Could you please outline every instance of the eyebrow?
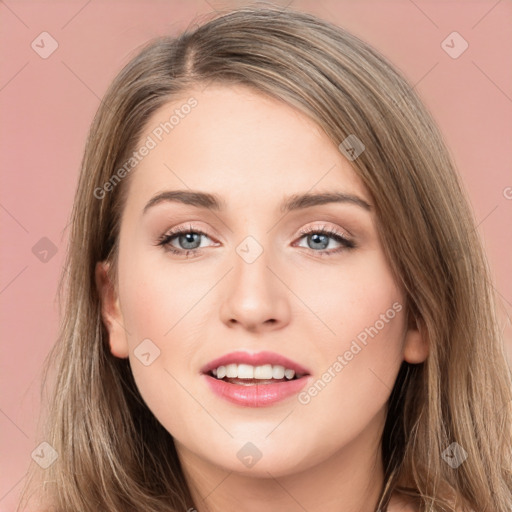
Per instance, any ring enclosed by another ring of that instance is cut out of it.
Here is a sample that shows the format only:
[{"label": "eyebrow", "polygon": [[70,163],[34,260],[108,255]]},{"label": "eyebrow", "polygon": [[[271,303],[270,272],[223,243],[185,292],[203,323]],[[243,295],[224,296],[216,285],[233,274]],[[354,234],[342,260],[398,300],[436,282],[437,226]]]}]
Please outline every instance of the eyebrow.
[{"label": "eyebrow", "polygon": [[[336,192],[310,193],[294,194],[285,198],[280,206],[280,212],[285,213],[297,210],[330,203],[346,203],[358,206],[368,211],[372,209],[371,205],[361,198],[355,195],[334,191]],[[226,203],[219,195],[191,190],[174,190],[159,193],[150,199],[143,209],[143,214],[153,207],[164,202],[177,202],[200,208],[211,209],[217,211],[222,211],[226,209]]]}]

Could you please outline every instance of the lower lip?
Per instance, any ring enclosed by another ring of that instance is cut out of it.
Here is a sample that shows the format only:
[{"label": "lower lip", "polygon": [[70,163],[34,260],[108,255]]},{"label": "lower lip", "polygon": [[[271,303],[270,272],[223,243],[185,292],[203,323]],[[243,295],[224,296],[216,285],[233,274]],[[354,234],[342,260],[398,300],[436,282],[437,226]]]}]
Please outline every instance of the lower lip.
[{"label": "lower lip", "polygon": [[268,406],[297,394],[307,384],[310,376],[305,376],[299,379],[291,380],[287,382],[281,382],[273,384],[256,384],[248,386],[234,384],[217,379],[207,374],[203,374],[207,383],[215,394],[234,404],[250,407],[263,407]]}]

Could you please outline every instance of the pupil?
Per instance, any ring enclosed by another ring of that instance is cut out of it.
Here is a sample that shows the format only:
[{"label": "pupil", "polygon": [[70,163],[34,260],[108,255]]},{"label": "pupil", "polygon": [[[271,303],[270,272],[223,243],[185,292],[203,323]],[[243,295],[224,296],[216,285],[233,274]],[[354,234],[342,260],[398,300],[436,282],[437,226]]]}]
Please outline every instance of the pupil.
[{"label": "pupil", "polygon": [[193,249],[198,247],[187,247],[186,244],[194,244],[194,237],[198,237],[201,236],[197,233],[188,233],[186,234],[181,236],[180,239],[180,244],[185,238],[185,242],[184,243],[187,249]]},{"label": "pupil", "polygon": [[[327,236],[322,234],[315,234],[311,235],[311,237],[313,239],[313,243],[322,243],[323,241],[323,245],[325,245],[325,247],[322,247],[323,249],[327,247],[328,243]],[[318,240],[319,238],[324,239],[322,240]],[[326,246],[325,243],[327,240],[327,244]],[[319,248],[317,247],[311,247],[314,248]]]}]

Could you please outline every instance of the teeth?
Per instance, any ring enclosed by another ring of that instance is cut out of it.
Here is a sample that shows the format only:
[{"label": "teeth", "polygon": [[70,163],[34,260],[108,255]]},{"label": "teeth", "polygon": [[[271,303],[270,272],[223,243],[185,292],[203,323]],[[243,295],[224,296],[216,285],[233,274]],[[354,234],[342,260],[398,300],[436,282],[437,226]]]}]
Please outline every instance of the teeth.
[{"label": "teeth", "polygon": [[286,378],[288,379],[292,379],[294,377],[295,373],[295,371],[290,369],[286,369],[284,372]]},{"label": "teeth", "polygon": [[237,376],[237,365],[235,364],[229,364],[225,366],[226,370],[226,377],[231,378],[236,378]]},{"label": "teeth", "polygon": [[[268,364],[260,366],[254,366],[246,364],[229,364],[220,366],[217,368],[212,370],[212,374],[219,379],[228,378],[251,379],[260,379],[264,380],[275,379],[281,379],[285,378],[289,380],[293,379],[295,375],[295,371],[292,369],[287,369],[283,366],[279,365],[274,365]],[[298,374],[297,378],[303,376]]]},{"label": "teeth", "polygon": [[273,370],[272,365],[269,364],[261,366],[258,366],[254,368],[254,378],[259,379],[269,379],[273,378]]},{"label": "teeth", "polygon": [[285,368],[282,366],[277,365],[272,367],[272,377],[275,379],[280,379],[284,378],[285,374]]},{"label": "teeth", "polygon": [[233,365],[235,368],[237,375],[233,375],[233,377],[238,377],[244,379],[253,379],[254,377],[254,367],[250,365],[245,364],[241,364],[237,366]]}]

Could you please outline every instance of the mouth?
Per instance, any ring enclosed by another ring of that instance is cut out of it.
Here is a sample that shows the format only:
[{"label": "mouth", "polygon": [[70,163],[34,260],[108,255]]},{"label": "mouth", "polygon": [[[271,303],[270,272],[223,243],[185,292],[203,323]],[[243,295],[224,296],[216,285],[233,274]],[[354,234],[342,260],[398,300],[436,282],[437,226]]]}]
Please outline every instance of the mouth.
[{"label": "mouth", "polygon": [[246,364],[240,364],[233,363],[225,365],[220,365],[206,373],[213,378],[232,384],[247,386],[256,385],[265,385],[291,381],[300,379],[310,374],[307,373],[298,373],[293,369],[280,365],[274,365],[268,364],[257,366]]},{"label": "mouth", "polygon": [[201,371],[204,376],[209,387],[216,395],[235,404],[248,407],[259,407],[268,406],[297,394],[310,380],[311,374],[309,370],[297,363],[283,356],[270,352],[262,352],[255,354],[240,351],[228,354],[208,363]]},{"label": "mouth", "polygon": [[237,351],[225,355],[211,361],[201,369],[201,373],[209,375],[213,378],[227,382],[235,382],[242,385],[284,382],[292,380],[296,380],[304,377],[310,375],[310,371],[306,368],[298,363],[282,355],[268,351],[253,353],[242,351]]}]

